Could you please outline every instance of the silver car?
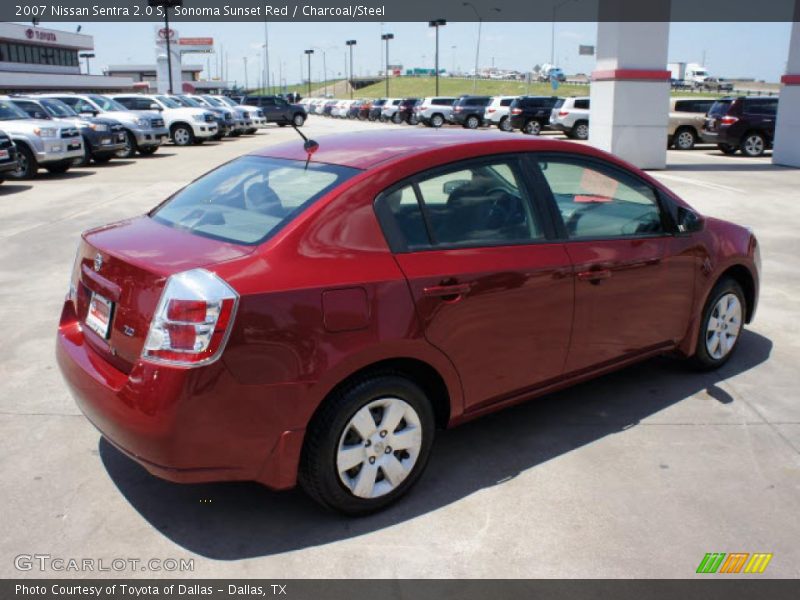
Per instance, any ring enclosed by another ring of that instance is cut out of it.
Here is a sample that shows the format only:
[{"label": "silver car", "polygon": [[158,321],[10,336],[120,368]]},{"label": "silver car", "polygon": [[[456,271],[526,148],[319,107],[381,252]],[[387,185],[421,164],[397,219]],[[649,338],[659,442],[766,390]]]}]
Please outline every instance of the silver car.
[{"label": "silver car", "polygon": [[438,128],[445,124],[453,109],[453,104],[457,99],[454,97],[425,97],[414,109],[418,120],[427,126]]},{"label": "silver car", "polygon": [[551,112],[550,121],[550,126],[554,129],[564,132],[568,137],[581,140],[586,140],[589,136],[589,124],[590,102],[589,97],[570,97],[563,100],[558,100]]}]

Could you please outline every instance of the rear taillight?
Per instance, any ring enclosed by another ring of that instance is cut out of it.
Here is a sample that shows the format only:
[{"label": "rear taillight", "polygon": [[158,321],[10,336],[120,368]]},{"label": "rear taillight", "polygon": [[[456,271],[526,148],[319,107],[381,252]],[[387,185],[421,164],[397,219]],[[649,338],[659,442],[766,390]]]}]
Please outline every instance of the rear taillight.
[{"label": "rear taillight", "polygon": [[731,125],[735,123],[739,120],[737,117],[731,116],[725,116],[719,121],[724,125]]},{"label": "rear taillight", "polygon": [[196,269],[171,276],[168,280],[151,323],[141,357],[146,360],[184,366],[195,366],[210,363],[219,358],[230,331],[238,301],[238,294],[220,278],[205,269]]},{"label": "rear taillight", "polygon": [[567,116],[569,115],[569,111],[563,111],[563,110],[558,112],[558,116],[563,117]]},{"label": "rear taillight", "polygon": [[458,106],[457,106],[453,108],[454,112],[460,112],[462,111],[462,107]]},{"label": "rear taillight", "polygon": [[494,108],[487,108],[486,111],[488,113],[492,113],[496,112],[496,109]]},{"label": "rear taillight", "polygon": [[514,115],[518,115],[522,113],[523,112],[521,108],[514,108],[509,112]]}]

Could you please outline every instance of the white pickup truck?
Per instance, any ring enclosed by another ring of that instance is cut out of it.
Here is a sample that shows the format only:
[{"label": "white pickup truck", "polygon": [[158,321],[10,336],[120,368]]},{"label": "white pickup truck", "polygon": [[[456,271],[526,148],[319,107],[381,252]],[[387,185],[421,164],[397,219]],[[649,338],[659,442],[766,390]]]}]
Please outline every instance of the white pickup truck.
[{"label": "white pickup truck", "polygon": [[218,131],[217,121],[213,112],[199,108],[183,107],[180,103],[164,95],[119,94],[110,96],[129,110],[146,112],[157,111],[162,115],[171,137],[174,143],[179,146],[198,144],[215,137]]}]

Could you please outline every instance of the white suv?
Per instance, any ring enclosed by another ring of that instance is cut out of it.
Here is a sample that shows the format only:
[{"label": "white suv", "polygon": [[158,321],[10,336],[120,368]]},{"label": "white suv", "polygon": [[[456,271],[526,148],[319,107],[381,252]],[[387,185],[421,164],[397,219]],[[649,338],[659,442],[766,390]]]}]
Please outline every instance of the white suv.
[{"label": "white suv", "polygon": [[453,97],[425,97],[414,109],[418,120],[427,126],[438,128],[445,124],[453,109],[453,104],[457,98]]},{"label": "white suv", "polygon": [[486,107],[484,113],[484,123],[489,126],[496,126],[503,131],[512,131],[511,124],[509,118],[510,104],[519,96],[494,96],[491,101]]},{"label": "white suv", "polygon": [[173,142],[179,146],[185,146],[201,143],[214,137],[218,131],[215,113],[201,108],[184,107],[179,103],[165,95],[120,94],[110,96],[129,110],[137,112],[149,112],[155,110],[159,111],[163,117]]},{"label": "white suv", "polygon": [[390,98],[386,100],[383,106],[379,120],[382,122],[390,121],[397,111],[398,111],[399,107],[403,100],[402,98]]},{"label": "white suv", "polygon": [[589,125],[590,103],[589,97],[570,97],[562,100],[559,98],[551,112],[550,123],[552,128],[563,132],[569,137],[574,139],[585,140],[589,138]]}]

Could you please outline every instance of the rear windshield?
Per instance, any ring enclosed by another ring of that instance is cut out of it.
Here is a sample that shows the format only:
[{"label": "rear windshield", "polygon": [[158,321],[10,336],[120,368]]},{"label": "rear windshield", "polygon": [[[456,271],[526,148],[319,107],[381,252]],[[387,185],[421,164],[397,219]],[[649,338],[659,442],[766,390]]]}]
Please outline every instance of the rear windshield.
[{"label": "rear windshield", "polygon": [[717,100],[711,107],[708,112],[709,115],[723,115],[727,112],[729,108],[732,103],[732,99]]},{"label": "rear windshield", "polygon": [[164,224],[193,233],[240,244],[259,244],[292,220],[321,196],[359,172],[355,169],[333,165],[309,163],[306,169],[305,162],[261,157],[247,156],[228,163],[193,182],[151,213],[151,217]]}]

